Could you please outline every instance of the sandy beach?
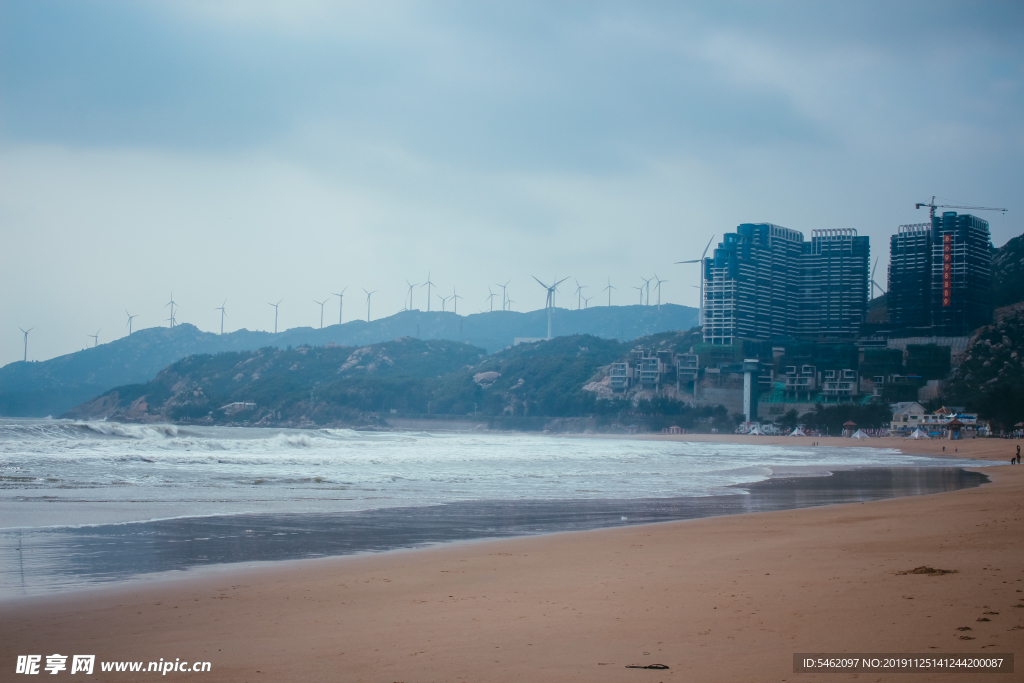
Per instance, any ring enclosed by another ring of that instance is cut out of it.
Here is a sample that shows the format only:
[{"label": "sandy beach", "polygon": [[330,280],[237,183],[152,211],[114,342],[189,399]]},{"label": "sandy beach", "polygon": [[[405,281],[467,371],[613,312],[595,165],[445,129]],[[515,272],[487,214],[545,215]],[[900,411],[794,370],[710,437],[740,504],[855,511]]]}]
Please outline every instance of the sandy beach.
[{"label": "sandy beach", "polygon": [[[88,653],[101,660],[210,660],[212,673],[166,675],[221,681],[680,681],[905,680],[906,674],[792,674],[795,652],[954,653],[1021,652],[1024,640],[1024,467],[988,468],[992,484],[956,492],[864,503],[454,545],[422,550],[203,571],[191,577],[17,601],[4,605],[3,666],[9,673],[18,654]],[[998,440],[908,442],[901,439],[871,439],[864,446],[899,448],[908,452],[1008,461],[1019,442]],[[915,680],[1024,680],[1024,674],[952,673],[919,674]],[[644,438],[794,443],[788,437],[740,437],[722,435]],[[924,566],[955,572],[941,575],[899,573]],[[664,663],[669,670],[630,670],[626,665]],[[808,439],[828,445],[851,446],[849,439]],[[132,681],[131,674],[97,673],[98,677]]]}]

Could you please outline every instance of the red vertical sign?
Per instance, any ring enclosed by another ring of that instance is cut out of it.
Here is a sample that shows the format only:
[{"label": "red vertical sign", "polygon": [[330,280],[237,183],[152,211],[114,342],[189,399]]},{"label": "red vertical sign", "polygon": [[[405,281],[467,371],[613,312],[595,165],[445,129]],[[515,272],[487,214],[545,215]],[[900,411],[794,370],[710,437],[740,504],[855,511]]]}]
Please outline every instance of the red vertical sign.
[{"label": "red vertical sign", "polygon": [[942,303],[943,307],[949,307],[951,303],[952,277],[953,243],[953,235],[947,234],[943,236],[943,264]]}]

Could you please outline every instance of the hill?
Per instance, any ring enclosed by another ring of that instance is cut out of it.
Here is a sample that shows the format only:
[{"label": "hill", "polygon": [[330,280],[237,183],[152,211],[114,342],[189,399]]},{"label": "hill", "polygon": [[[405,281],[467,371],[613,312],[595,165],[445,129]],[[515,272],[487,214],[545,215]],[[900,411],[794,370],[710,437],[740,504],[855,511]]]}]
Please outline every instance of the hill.
[{"label": "hill", "polygon": [[[147,383],[118,387],[66,413],[67,418],[109,418],[125,420],[203,420],[213,422],[304,423],[348,422],[367,412],[382,412],[391,408],[420,409],[439,377],[479,362],[486,355],[483,349],[458,342],[402,339],[364,347],[302,347],[284,350],[268,346],[260,350],[196,355],[175,362]],[[231,403],[255,404],[255,408],[234,412],[222,408]]]},{"label": "hill", "polygon": [[[148,328],[109,343],[42,362],[16,362],[0,368],[0,416],[36,416],[57,415],[114,387],[147,382],[167,366],[190,355],[304,346],[363,346],[407,336],[423,339],[452,339],[493,353],[511,345],[516,337],[545,337],[547,318],[544,310],[525,313],[498,311],[463,316],[450,312],[407,311],[374,321],[353,321],[320,329],[294,328],[277,334],[244,330],[220,335],[200,331],[192,325],[181,324],[173,328]],[[696,323],[697,310],[666,303],[659,308],[652,306],[605,306],[581,310],[554,309],[553,326],[556,335],[588,334],[596,337],[625,341],[667,330],[688,329]]]},{"label": "hill", "polygon": [[992,262],[992,298],[994,307],[1000,307],[1024,301],[1024,234],[1010,240],[1002,247],[994,251]]},{"label": "hill", "polygon": [[1024,312],[1017,311],[998,322],[981,329],[972,340],[965,354],[963,361],[946,386],[947,398],[950,404],[967,406],[970,410],[977,410],[981,417],[992,420],[998,428],[1008,430],[1024,419]]},{"label": "hill", "polygon": [[[518,345],[489,356],[481,348],[457,342],[407,338],[361,347],[305,347],[283,350],[270,347],[253,351],[190,356],[169,366],[148,383],[119,387],[73,409],[65,417],[143,421],[184,421],[204,423],[244,422],[251,425],[332,426],[366,425],[379,422],[381,414],[499,417],[511,419],[590,416],[602,412],[597,394],[584,388],[608,364],[622,357],[638,343],[663,349],[692,344],[695,332],[663,333],[627,343],[586,335],[559,337],[549,341]],[[607,402],[606,411],[622,409],[618,402]],[[237,411],[224,406],[249,403]]]}]

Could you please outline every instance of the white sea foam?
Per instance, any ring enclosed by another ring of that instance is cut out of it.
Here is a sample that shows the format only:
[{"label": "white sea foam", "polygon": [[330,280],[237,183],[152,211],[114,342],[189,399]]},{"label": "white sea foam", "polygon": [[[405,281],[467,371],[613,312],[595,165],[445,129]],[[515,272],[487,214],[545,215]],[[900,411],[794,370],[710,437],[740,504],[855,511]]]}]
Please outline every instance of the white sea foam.
[{"label": "white sea foam", "polygon": [[118,423],[98,422],[83,422],[81,423],[71,423],[76,427],[81,427],[99,434],[137,439],[144,439],[163,438],[177,436],[178,432],[178,427],[174,425],[127,425]]},{"label": "white sea foam", "polygon": [[128,424],[50,420],[0,420],[0,503],[41,500],[97,501],[106,506],[129,506],[141,518],[154,517],[153,506],[171,505],[200,514],[246,510],[341,510],[484,499],[648,498],[744,492],[731,485],[765,479],[775,472],[822,472],[861,466],[951,466],[970,463],[908,456],[887,448],[816,448],[803,445],[757,446],[711,443],[563,438],[523,435],[401,434],[328,429],[302,430]]}]

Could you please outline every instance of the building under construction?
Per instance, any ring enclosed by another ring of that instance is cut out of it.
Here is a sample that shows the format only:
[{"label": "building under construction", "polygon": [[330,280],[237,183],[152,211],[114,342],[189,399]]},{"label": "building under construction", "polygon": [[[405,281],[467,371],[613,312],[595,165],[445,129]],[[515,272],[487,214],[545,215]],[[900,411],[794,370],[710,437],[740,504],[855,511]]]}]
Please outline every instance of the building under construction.
[{"label": "building under construction", "polygon": [[768,223],[739,225],[735,233],[727,233],[710,258],[704,259],[704,342],[718,345],[732,345],[740,340],[773,339],[784,337],[800,337],[818,339],[849,339],[857,335],[867,309],[869,277],[869,240],[852,229],[814,230],[808,243],[801,232]]},{"label": "building under construction", "polygon": [[991,322],[991,246],[988,222],[970,214],[959,214],[951,211],[935,217],[928,223],[900,226],[890,243],[889,285],[887,302],[891,325],[898,329],[915,330],[922,334],[946,336],[965,336],[975,329]]}]

